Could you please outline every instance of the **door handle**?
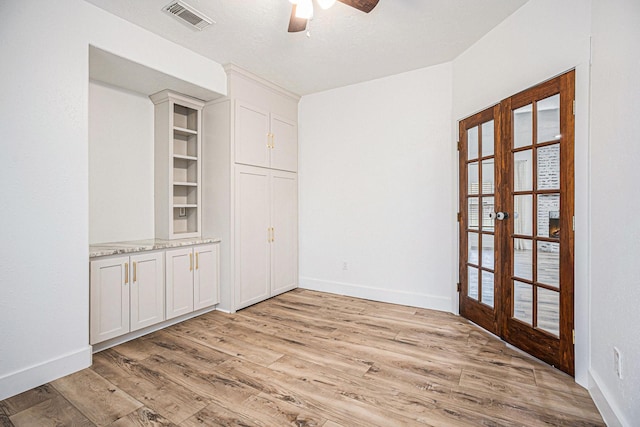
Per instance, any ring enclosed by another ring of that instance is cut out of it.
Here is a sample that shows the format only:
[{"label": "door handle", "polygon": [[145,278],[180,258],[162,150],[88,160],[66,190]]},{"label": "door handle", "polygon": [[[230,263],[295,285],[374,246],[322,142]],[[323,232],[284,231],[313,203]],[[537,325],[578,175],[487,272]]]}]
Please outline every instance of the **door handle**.
[{"label": "door handle", "polygon": [[489,219],[505,220],[509,218],[509,214],[505,212],[493,212],[489,213]]}]

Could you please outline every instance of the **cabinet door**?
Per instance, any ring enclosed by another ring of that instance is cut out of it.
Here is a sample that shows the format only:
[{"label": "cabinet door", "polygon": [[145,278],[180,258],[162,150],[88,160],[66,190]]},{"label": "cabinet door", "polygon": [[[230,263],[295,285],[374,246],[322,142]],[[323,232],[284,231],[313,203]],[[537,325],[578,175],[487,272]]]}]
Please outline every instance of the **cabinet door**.
[{"label": "cabinet door", "polygon": [[90,343],[95,344],[124,334],[129,332],[129,276],[128,272],[129,262],[129,257],[118,257],[116,258],[99,259],[90,262]]},{"label": "cabinet door", "polygon": [[166,318],[167,320],[193,311],[193,276],[194,260],[192,248],[166,251],[166,274],[165,278],[166,282]]},{"label": "cabinet door", "polygon": [[219,244],[211,244],[209,245],[198,246],[194,248],[195,259],[194,282],[194,310],[205,308],[219,303]]},{"label": "cabinet door", "polygon": [[143,254],[130,257],[130,330],[133,331],[158,323],[164,320],[164,276],[163,253],[161,252]]},{"label": "cabinet door", "polygon": [[269,139],[269,113],[256,107],[251,106],[237,101],[235,111],[235,162],[250,165],[269,167],[270,158]]},{"label": "cabinet door", "polygon": [[297,217],[297,175],[293,173],[273,171],[271,179],[271,213],[273,231],[271,247],[271,297],[297,287],[298,279],[298,240]]},{"label": "cabinet door", "polygon": [[269,170],[246,166],[236,165],[235,174],[235,260],[235,301],[236,309],[242,308],[263,300],[270,296],[270,241],[269,200]]},{"label": "cabinet door", "polygon": [[298,155],[297,144],[297,124],[281,117],[271,114],[271,120],[272,146],[270,168],[297,172],[297,159]]}]

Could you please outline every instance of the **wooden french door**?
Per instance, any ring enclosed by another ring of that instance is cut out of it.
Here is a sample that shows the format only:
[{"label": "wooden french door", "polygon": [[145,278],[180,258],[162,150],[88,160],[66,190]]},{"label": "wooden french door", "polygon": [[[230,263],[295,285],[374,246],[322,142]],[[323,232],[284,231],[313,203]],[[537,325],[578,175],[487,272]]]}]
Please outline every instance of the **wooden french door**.
[{"label": "wooden french door", "polygon": [[574,246],[574,122],[573,109],[575,72],[571,71],[504,100],[500,104],[460,121],[460,311],[461,315],[536,357],[570,374],[574,375],[573,314]]}]

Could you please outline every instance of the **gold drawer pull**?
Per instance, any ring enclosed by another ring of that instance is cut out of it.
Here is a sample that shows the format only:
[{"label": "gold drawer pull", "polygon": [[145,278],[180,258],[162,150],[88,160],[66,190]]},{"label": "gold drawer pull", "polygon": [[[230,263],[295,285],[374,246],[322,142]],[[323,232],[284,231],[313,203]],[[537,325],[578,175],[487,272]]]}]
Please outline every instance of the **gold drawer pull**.
[{"label": "gold drawer pull", "polygon": [[125,267],[125,279],[124,283],[125,285],[128,284],[129,280],[129,265],[126,261],[124,265]]}]

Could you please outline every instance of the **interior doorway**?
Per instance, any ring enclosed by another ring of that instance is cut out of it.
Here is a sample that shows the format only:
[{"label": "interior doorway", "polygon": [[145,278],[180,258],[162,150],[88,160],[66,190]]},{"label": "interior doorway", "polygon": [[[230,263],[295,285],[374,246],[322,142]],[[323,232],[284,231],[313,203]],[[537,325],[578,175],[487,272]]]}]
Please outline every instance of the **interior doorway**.
[{"label": "interior doorway", "polygon": [[459,266],[461,315],[536,357],[574,376],[573,323],[574,319],[574,115],[575,72],[571,71],[505,99],[498,104],[459,122],[460,216],[460,245]]}]

